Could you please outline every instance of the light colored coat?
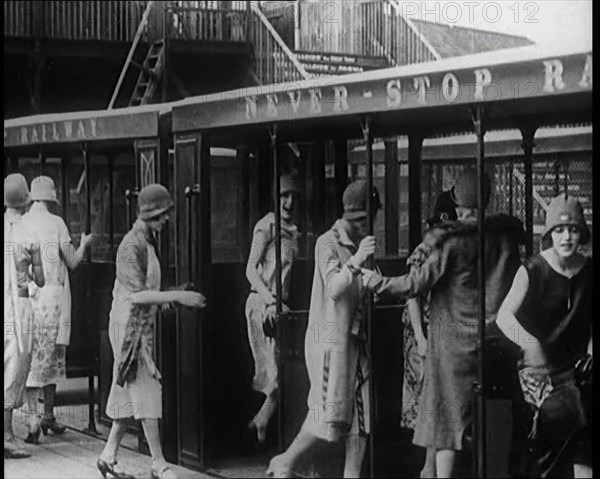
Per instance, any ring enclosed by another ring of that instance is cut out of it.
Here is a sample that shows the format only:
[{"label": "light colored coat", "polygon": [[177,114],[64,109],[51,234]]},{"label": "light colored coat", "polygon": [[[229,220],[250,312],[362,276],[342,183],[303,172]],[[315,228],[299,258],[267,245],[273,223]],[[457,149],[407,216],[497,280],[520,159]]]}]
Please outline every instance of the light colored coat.
[{"label": "light colored coat", "polygon": [[318,238],[315,249],[315,265],[308,324],[305,340],[305,355],[311,387],[308,398],[309,418],[304,424],[314,436],[330,441],[338,439],[330,433],[334,425],[339,430],[353,434],[368,433],[370,428],[369,417],[369,380],[370,362],[366,355],[366,290],[363,286],[359,275],[353,275],[347,265],[348,260],[357,251],[339,219],[331,229]]}]

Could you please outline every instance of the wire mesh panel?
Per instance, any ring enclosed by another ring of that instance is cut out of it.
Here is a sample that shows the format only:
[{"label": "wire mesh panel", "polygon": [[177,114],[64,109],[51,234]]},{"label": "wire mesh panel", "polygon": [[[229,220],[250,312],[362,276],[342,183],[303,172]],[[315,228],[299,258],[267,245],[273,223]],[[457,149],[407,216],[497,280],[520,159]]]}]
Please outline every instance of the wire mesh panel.
[{"label": "wire mesh panel", "polygon": [[[592,231],[593,186],[592,181],[592,127],[588,125],[539,128],[534,138],[535,145],[532,156],[533,216],[533,253],[538,254],[542,248],[542,240],[547,208],[552,198],[563,192],[578,199],[582,204],[586,221]],[[521,133],[517,130],[490,131],[485,137],[486,169],[491,181],[492,191],[490,202],[486,211],[488,215],[503,213],[512,214],[525,223],[526,212],[524,155],[521,145]],[[422,182],[422,219],[433,216],[437,198],[442,192],[450,190],[465,168],[476,168],[476,152],[475,137],[471,134],[425,142],[423,151]],[[592,241],[580,248],[583,254],[592,256]]]}]

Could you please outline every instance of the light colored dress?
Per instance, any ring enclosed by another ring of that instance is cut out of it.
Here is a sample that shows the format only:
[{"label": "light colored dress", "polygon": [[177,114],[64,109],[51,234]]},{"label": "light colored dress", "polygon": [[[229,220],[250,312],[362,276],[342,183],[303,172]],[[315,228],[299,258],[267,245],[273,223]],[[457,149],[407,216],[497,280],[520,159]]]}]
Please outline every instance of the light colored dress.
[{"label": "light colored dress", "polygon": [[[255,368],[253,383],[253,389],[268,396],[273,394],[278,390],[277,347],[275,339],[266,337],[263,330],[263,324],[266,318],[267,305],[261,295],[252,290],[246,302],[246,315],[249,341],[254,360]],[[258,235],[262,233],[267,243],[265,252],[261,262],[257,264],[258,275],[275,298],[276,292],[276,273],[275,222],[274,213],[270,212],[258,221],[254,228],[252,250],[249,261],[253,261],[252,255],[257,245]],[[282,224],[281,237],[282,267],[282,301],[288,301],[290,276],[292,264],[298,253],[298,232],[296,226],[286,226]]]},{"label": "light colored dress", "polygon": [[161,277],[160,265],[155,249],[152,232],[145,222],[138,220],[122,240],[117,253],[117,266],[109,324],[109,337],[114,357],[113,378],[106,408],[107,415],[113,419],[121,419],[133,417],[137,419],[157,419],[162,417],[162,387],[160,382],[161,376],[153,360],[154,340],[154,323],[157,309],[155,305],[132,305],[131,298],[134,293],[146,290],[160,291]]},{"label": "light colored dress", "polygon": [[37,288],[32,282],[30,290],[35,322],[35,328],[31,368],[27,381],[27,387],[39,388],[52,384],[59,384],[66,379],[66,347],[69,343],[71,324],[71,294],[67,266],[60,252],[60,245],[70,244],[71,240],[67,227],[62,218],[49,212],[41,203],[35,202],[30,210],[23,218],[31,229],[35,228],[40,240],[45,281],[44,288]]},{"label": "light colored dress", "polygon": [[27,295],[27,286],[31,278],[29,271],[33,261],[31,253],[31,246],[37,239],[34,231],[30,230],[22,220],[22,216],[11,211],[7,211],[4,215],[4,241],[5,253],[4,276],[4,409],[17,409],[24,404],[26,382],[31,361],[31,353],[33,345],[33,312],[30,299]]}]

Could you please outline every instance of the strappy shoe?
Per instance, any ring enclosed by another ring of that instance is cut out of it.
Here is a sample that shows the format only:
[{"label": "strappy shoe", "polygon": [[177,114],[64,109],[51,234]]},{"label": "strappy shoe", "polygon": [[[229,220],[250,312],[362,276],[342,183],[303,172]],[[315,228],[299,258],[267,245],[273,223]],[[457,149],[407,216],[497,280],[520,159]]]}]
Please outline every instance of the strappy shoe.
[{"label": "strappy shoe", "polygon": [[9,459],[7,458],[14,459],[28,458],[32,455],[28,452],[15,441],[4,441],[4,458]]},{"label": "strappy shoe", "polygon": [[40,425],[36,422],[33,426],[30,423],[29,427],[29,431],[25,439],[24,438],[24,442],[30,444],[39,445],[39,439],[41,431]]},{"label": "strappy shoe", "polygon": [[45,437],[48,433],[49,428],[55,435],[60,435],[66,432],[66,427],[57,422],[55,417],[51,418],[43,417],[40,424],[41,429]]},{"label": "strappy shoe", "polygon": [[156,468],[152,467],[151,472],[151,479],[178,479],[175,473],[170,465],[166,464],[163,464]]},{"label": "strappy shoe", "polygon": [[266,473],[267,477],[280,478],[292,478],[293,476],[291,467],[283,462],[281,458],[283,455],[279,455],[272,458],[267,469]]},{"label": "strappy shoe", "polygon": [[112,464],[107,462],[100,458],[98,458],[97,462],[97,466],[102,475],[106,478],[109,473],[113,478],[118,479],[135,479],[135,476],[118,471],[115,471],[114,467],[117,463],[117,461],[113,462]]}]

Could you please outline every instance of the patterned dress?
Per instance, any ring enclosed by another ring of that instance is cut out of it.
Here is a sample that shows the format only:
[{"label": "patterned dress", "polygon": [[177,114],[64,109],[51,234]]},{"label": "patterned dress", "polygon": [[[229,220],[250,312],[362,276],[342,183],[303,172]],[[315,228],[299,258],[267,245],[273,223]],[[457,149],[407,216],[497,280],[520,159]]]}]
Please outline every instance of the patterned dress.
[{"label": "patterned dress", "polygon": [[137,220],[132,229],[122,240],[117,253],[117,267],[109,325],[109,337],[114,357],[113,377],[109,396],[106,407],[106,414],[113,419],[133,418],[138,419],[157,419],[162,417],[162,387],[160,382],[161,376],[153,360],[154,340],[154,324],[157,307],[153,305],[132,305],[131,298],[134,293],[147,290],[160,291],[161,279],[160,263],[156,254],[153,233],[145,222]]},{"label": "patterned dress", "polygon": [[[419,407],[419,400],[423,386],[424,372],[424,363],[423,359],[419,354],[414,330],[410,318],[408,307],[405,307],[402,315],[403,331],[404,367],[403,383],[401,427],[414,429]],[[427,244],[420,243],[406,261],[409,269],[414,268],[420,268],[430,254],[432,250]],[[429,294],[417,297],[422,313],[423,329],[425,330],[429,317]]]},{"label": "patterned dress", "polygon": [[42,289],[31,285],[31,299],[34,312],[35,324],[31,369],[27,381],[27,387],[39,388],[52,384],[58,385],[66,379],[66,346],[69,342],[70,330],[71,304],[70,288],[67,267],[61,255],[59,245],[70,244],[71,240],[66,224],[60,217],[52,214],[40,203],[34,203],[23,219],[37,232],[40,239],[45,280],[45,285]]},{"label": "patterned dress", "polygon": [[22,219],[21,215],[9,210],[4,214],[4,233],[5,255],[4,280],[4,409],[17,409],[23,405],[26,382],[31,362],[31,354],[33,346],[33,312],[26,285],[31,281],[30,269],[34,260],[31,245],[38,240],[34,230],[29,229]]}]

